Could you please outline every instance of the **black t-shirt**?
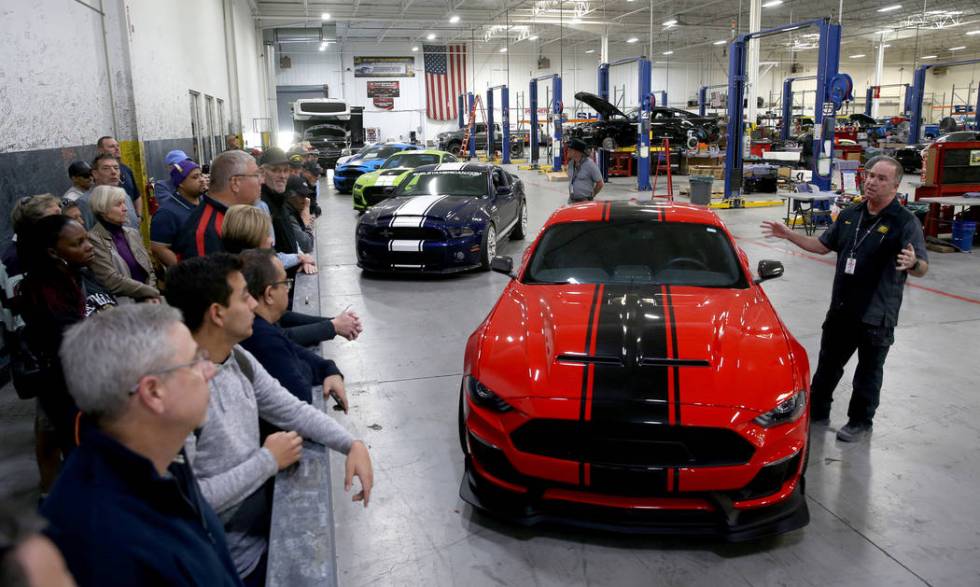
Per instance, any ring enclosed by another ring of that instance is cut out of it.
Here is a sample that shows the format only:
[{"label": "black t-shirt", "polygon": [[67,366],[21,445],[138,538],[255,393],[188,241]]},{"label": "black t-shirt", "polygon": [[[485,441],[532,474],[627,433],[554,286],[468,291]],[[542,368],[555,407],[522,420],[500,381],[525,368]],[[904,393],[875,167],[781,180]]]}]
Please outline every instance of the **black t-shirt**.
[{"label": "black t-shirt", "polygon": [[[895,199],[876,215],[870,215],[864,202],[843,210],[831,227],[819,237],[820,242],[838,254],[830,310],[852,317],[870,325],[890,327],[896,326],[908,272],[896,269],[898,253],[911,242],[917,258],[928,261],[923,232],[918,219]],[[846,272],[848,261],[853,256],[854,273]]]}]

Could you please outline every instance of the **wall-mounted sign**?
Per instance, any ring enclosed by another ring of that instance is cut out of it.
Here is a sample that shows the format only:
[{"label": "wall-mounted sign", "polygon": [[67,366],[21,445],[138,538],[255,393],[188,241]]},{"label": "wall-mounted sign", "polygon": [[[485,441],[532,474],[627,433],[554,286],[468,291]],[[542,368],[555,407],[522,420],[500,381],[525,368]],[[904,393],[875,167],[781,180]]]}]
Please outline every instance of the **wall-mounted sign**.
[{"label": "wall-mounted sign", "polygon": [[396,81],[367,81],[367,97],[372,98],[384,97],[389,98],[400,97],[400,82]]},{"label": "wall-mounted sign", "polygon": [[415,57],[362,57],[354,56],[354,77],[414,77],[415,73],[414,71]]},{"label": "wall-mounted sign", "polygon": [[394,98],[390,97],[373,97],[373,103],[375,107],[386,110],[393,110],[394,106]]}]

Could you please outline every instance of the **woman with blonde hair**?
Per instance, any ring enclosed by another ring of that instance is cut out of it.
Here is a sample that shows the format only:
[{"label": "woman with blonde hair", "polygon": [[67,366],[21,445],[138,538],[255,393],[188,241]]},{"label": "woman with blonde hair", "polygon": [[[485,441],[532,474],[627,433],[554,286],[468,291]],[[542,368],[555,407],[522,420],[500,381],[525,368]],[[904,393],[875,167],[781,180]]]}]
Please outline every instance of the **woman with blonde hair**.
[{"label": "woman with blonde hair", "polygon": [[96,276],[114,295],[128,297],[137,301],[160,302],[160,293],[156,286],[156,278],[149,255],[137,230],[125,226],[130,200],[122,188],[110,186],[96,186],[88,202],[96,221],[89,234],[94,250],[95,256],[91,269]]},{"label": "woman with blonde hair", "polygon": [[222,244],[226,252],[236,254],[246,250],[258,248],[270,248],[272,239],[271,233],[272,225],[270,216],[253,205],[234,205],[229,208],[222,223]]}]

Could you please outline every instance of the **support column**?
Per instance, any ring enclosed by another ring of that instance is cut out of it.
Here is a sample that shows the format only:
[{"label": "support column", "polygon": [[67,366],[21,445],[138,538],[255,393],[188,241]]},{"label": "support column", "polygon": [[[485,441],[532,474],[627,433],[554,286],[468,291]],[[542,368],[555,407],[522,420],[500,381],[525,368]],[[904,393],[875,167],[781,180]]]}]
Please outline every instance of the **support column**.
[{"label": "support column", "polygon": [[[880,87],[882,83],[884,59],[885,48],[884,35],[881,35],[879,42],[877,54],[873,85],[876,87]],[[873,97],[870,116],[876,119],[879,115],[880,97]],[[880,92],[874,92],[877,94],[880,96]]]},{"label": "support column", "polygon": [[[757,117],[757,100],[759,93],[759,67],[760,39],[750,39],[747,48],[747,67],[746,74],[748,87],[747,96],[748,102],[746,111],[748,123],[755,124]],[[762,0],[750,0],[749,32],[754,33],[761,30],[761,20]]]},{"label": "support column", "polygon": [[609,37],[607,33],[601,36],[600,55],[600,63],[609,63]]},{"label": "support column", "polygon": [[223,145],[225,135],[231,132],[240,136],[242,132],[240,95],[237,52],[235,41],[235,30],[233,0],[223,0],[224,33],[226,52],[226,61],[229,83],[229,128],[221,128],[222,141]]}]

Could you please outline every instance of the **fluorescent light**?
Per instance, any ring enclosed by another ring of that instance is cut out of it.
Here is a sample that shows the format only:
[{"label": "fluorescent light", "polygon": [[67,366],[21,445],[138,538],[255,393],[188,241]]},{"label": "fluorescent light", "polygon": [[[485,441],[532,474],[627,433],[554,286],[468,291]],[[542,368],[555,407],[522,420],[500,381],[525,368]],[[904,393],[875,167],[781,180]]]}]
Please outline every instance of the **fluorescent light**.
[{"label": "fluorescent light", "polygon": [[592,54],[596,51],[594,49],[590,49],[585,51],[586,54]]},{"label": "fluorescent light", "polygon": [[326,12],[325,12],[321,14],[321,19],[324,21],[330,20],[331,18],[331,14]]},{"label": "fluorescent light", "polygon": [[902,8],[902,4],[896,4],[898,5],[893,5],[884,7],[878,10],[877,12],[881,13],[894,11],[899,9]]},{"label": "fluorescent light", "polygon": [[437,36],[433,33],[429,33],[426,37],[427,40],[431,41],[435,39],[436,37]]},{"label": "fluorescent light", "polygon": [[969,31],[964,34],[968,35],[980,35],[980,29],[977,30]]},{"label": "fluorescent light", "polygon": [[625,42],[630,43],[636,43],[639,39],[636,37],[631,37]]},{"label": "fluorescent light", "polygon": [[862,58],[866,56],[865,54],[857,54],[849,57],[849,58],[854,59]]},{"label": "fluorescent light", "polygon": [[966,48],[966,46],[957,46],[959,47],[954,47],[949,49],[950,52],[955,51],[962,50]]},{"label": "fluorescent light", "polygon": [[670,19],[670,20],[663,22],[662,25],[666,27],[670,27],[678,24],[678,20],[676,19]]},{"label": "fluorescent light", "polygon": [[322,52],[324,52],[326,49],[326,45],[320,45],[319,47],[319,51]]},{"label": "fluorescent light", "polygon": [[926,56],[922,56],[921,59],[933,59],[937,57],[937,55],[930,55]]},{"label": "fluorescent light", "polygon": [[417,46],[413,46],[411,50],[413,51],[411,52],[417,52],[419,51],[419,47]]},{"label": "fluorescent light", "polygon": [[499,49],[500,54],[501,53],[505,53],[507,52],[507,48],[505,47],[503,47]]},{"label": "fluorescent light", "polygon": [[528,36],[528,40],[533,41],[540,39],[538,35],[533,35],[529,37]]},{"label": "fluorescent light", "polygon": [[774,7],[783,4],[783,0],[770,0],[760,5],[764,8]]},{"label": "fluorescent light", "polygon": [[727,43],[729,41],[725,40],[720,40],[715,42],[712,44],[717,46],[719,45],[723,45]]},{"label": "fluorescent light", "polygon": [[675,52],[672,50],[667,50],[669,51],[665,51],[661,54],[666,55],[671,55]]},{"label": "fluorescent light", "polygon": [[570,23],[571,24],[575,25],[583,23],[581,19],[576,17],[571,20]]},{"label": "fluorescent light", "polygon": [[891,44],[885,44],[881,46],[884,48],[888,48],[892,46]]},{"label": "fluorescent light", "polygon": [[460,21],[460,17],[458,15],[454,15],[450,17],[449,21],[450,23],[455,24],[459,22]]}]

